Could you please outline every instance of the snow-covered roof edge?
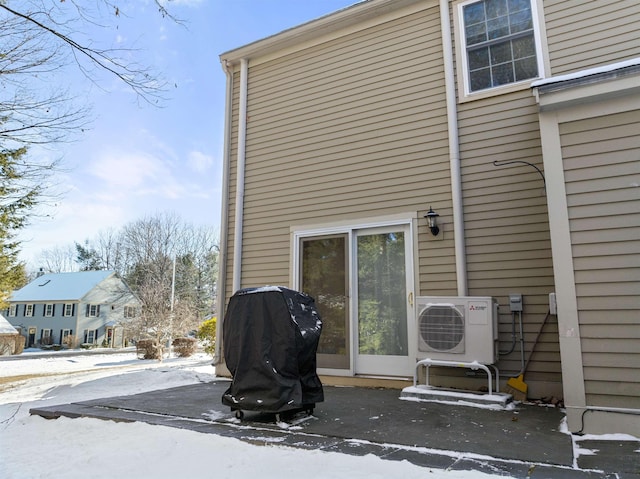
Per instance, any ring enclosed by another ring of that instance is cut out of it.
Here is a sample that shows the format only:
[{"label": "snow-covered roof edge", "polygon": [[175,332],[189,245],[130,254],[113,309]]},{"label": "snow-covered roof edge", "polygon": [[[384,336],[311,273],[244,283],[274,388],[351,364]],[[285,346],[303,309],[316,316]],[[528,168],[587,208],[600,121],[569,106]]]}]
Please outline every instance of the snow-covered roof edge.
[{"label": "snow-covered roof edge", "polygon": [[640,66],[640,57],[632,59],[579,71],[563,75],[556,76],[543,79],[532,82],[531,87],[533,88],[572,80],[576,80],[595,75],[609,73],[626,68],[636,66]]},{"label": "snow-covered roof edge", "polygon": [[8,322],[2,314],[0,314],[0,334],[18,334],[18,330]]}]

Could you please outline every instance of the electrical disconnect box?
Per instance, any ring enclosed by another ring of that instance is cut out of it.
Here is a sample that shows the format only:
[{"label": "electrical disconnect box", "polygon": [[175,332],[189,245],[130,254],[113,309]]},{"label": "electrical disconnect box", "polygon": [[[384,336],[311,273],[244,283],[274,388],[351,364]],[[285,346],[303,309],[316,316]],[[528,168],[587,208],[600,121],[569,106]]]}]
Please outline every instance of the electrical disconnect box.
[{"label": "electrical disconnect box", "polygon": [[557,314],[557,310],[556,295],[554,291],[553,293],[549,293],[549,310],[550,314],[555,315]]},{"label": "electrical disconnect box", "polygon": [[523,306],[522,295],[520,294],[510,294],[509,297],[510,312],[522,312],[523,310]]}]

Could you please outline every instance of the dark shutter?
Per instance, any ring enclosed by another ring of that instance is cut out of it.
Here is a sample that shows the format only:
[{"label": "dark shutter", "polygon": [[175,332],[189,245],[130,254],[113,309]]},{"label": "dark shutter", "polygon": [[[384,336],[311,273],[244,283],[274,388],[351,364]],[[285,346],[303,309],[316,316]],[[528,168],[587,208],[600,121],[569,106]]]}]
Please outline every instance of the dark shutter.
[{"label": "dark shutter", "polygon": [[[86,317],[89,317],[90,315],[90,306],[88,303],[86,306]],[[85,337],[85,341],[86,343],[86,339]]]},{"label": "dark shutter", "polygon": [[100,305],[97,305],[96,310],[96,316],[99,317],[100,315]]}]

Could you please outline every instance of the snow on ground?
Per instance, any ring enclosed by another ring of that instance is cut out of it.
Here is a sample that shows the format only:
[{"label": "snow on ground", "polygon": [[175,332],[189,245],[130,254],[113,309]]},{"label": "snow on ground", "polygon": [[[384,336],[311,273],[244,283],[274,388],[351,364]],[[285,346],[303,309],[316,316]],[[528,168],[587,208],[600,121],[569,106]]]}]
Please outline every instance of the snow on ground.
[{"label": "snow on ground", "polygon": [[[188,358],[172,358],[161,361],[139,360],[134,352],[106,354],[69,355],[60,353],[53,356],[25,352],[18,360],[0,361],[0,477],[4,479],[73,478],[152,477],[156,479],[182,477],[251,478],[264,479],[288,477],[370,479],[394,477],[429,479],[474,479],[505,478],[472,471],[448,471],[419,467],[408,462],[386,461],[372,455],[361,457],[329,452],[303,450],[276,445],[259,447],[236,439],[174,428],[137,423],[119,423],[89,418],[48,420],[28,414],[30,408],[69,403],[119,395],[127,395],[213,380],[215,376],[210,358],[201,354]],[[15,376],[24,376],[14,382]]]}]

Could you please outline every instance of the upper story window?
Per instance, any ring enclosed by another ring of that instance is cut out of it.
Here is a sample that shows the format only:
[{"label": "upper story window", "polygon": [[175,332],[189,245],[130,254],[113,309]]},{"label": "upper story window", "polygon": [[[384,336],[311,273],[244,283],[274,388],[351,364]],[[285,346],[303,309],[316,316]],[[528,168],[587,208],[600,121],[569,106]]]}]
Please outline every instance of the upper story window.
[{"label": "upper story window", "polygon": [[91,304],[87,304],[86,309],[86,316],[89,317],[98,317],[100,314],[100,305]]},{"label": "upper story window", "polygon": [[124,318],[134,318],[136,315],[136,311],[135,307],[131,306],[124,306]]},{"label": "upper story window", "polygon": [[15,304],[11,304],[9,308],[9,316],[11,317],[15,317],[17,313],[17,305]]},{"label": "upper story window", "polygon": [[34,304],[26,304],[25,307],[25,312],[24,316],[27,317],[32,317],[34,312]]},{"label": "upper story window", "polygon": [[464,92],[468,94],[512,84],[540,77],[542,72],[542,56],[539,46],[539,32],[535,0],[468,0],[457,5],[459,43],[465,57],[462,63],[464,74]]},{"label": "upper story window", "polygon": [[54,305],[52,304],[45,304],[44,309],[44,316],[47,317],[52,317],[54,314]]},{"label": "upper story window", "polygon": [[68,317],[73,316],[74,311],[74,305],[72,304],[67,304],[64,304],[63,311],[63,316]]}]

